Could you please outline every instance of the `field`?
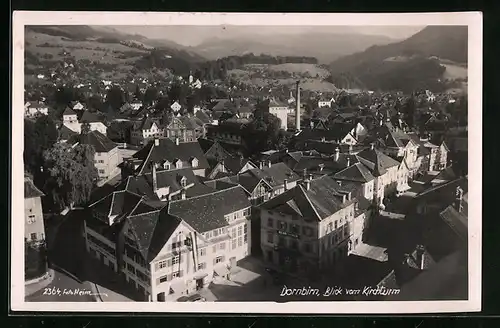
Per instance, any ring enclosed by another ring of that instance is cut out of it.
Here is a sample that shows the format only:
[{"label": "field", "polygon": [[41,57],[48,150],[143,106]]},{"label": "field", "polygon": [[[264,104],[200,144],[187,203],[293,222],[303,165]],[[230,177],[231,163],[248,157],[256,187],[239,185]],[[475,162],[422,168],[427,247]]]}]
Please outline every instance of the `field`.
[{"label": "field", "polygon": [[[42,59],[44,55],[52,55],[51,60],[63,60],[64,56],[61,52],[66,51],[72,55],[76,60],[87,59],[93,61],[98,61],[101,63],[115,64],[130,63],[136,60],[147,51],[141,49],[133,48],[117,43],[102,43],[95,41],[72,41],[60,36],[54,36],[30,31],[26,31],[25,37],[26,47],[27,51]],[[122,56],[127,58],[120,58]]]},{"label": "field", "polygon": [[[277,87],[286,85],[291,86],[295,85],[296,81],[300,79],[304,90],[319,92],[329,92],[334,91],[337,89],[333,84],[322,80],[329,74],[326,70],[313,64],[288,63],[284,64],[276,65],[249,64],[240,69],[229,70],[228,74],[242,83],[259,87]],[[284,72],[289,75],[283,76],[279,76],[279,72]]]},{"label": "field", "polygon": [[442,65],[446,67],[446,70],[443,76],[446,79],[452,79],[450,80],[459,79],[463,79],[467,78],[468,73],[467,71],[467,67],[464,67],[460,65],[448,64],[444,64]]},{"label": "field", "polygon": [[270,65],[267,69],[271,71],[282,71],[292,73],[304,74],[308,73],[309,75],[314,77],[317,76],[323,78],[327,77],[329,73],[325,69],[321,68],[314,64],[290,63],[275,65]]}]

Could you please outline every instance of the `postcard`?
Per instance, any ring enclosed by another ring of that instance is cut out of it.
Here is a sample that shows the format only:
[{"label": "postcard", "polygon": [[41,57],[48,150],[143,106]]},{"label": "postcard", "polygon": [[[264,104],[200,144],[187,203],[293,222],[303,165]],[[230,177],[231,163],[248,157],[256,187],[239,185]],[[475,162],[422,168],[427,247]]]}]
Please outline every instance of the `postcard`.
[{"label": "postcard", "polygon": [[[91,12],[40,12],[18,11],[13,14],[11,225],[11,311],[248,313],[387,314],[475,312],[481,310],[482,14],[477,12],[368,14]],[[475,145],[468,154],[469,139]]]}]

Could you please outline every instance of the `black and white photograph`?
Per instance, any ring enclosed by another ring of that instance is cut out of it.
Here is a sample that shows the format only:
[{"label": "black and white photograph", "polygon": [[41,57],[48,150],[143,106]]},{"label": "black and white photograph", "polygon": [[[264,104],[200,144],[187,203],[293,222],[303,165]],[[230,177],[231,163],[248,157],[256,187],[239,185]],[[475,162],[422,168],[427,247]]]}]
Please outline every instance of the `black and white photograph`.
[{"label": "black and white photograph", "polygon": [[263,14],[71,12],[14,12],[13,41],[11,304],[13,310],[46,311],[315,313],[404,313],[471,312],[481,310],[481,209],[482,21],[479,13],[387,14]]}]

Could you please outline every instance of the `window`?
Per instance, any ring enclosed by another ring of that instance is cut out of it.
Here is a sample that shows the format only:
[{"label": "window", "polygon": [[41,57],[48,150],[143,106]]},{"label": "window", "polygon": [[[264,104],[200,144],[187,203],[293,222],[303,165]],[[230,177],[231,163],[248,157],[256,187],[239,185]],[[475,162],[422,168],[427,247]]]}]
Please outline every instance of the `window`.
[{"label": "window", "polygon": [[242,234],[242,226],[239,226],[238,229],[238,236],[241,236]]},{"label": "window", "polygon": [[312,252],[311,251],[311,245],[309,243],[305,243],[304,246],[304,251],[308,253]]},{"label": "window", "polygon": [[247,210],[246,208],[243,212],[244,217],[245,216],[249,216],[251,214],[251,210],[249,207]]},{"label": "window", "polygon": [[280,230],[286,230],[287,226],[286,222],[280,221],[278,221],[278,226]]},{"label": "window", "polygon": [[235,237],[233,240],[232,238],[232,249],[234,250],[235,249],[237,244],[236,245],[237,241]]},{"label": "window", "polygon": [[236,228],[233,228],[232,231],[232,238],[236,238]]},{"label": "window", "polygon": [[299,228],[300,227],[294,224],[292,224],[290,229],[292,233],[297,234],[298,234],[300,230]]},{"label": "window", "polygon": [[198,263],[198,270],[204,270],[206,267],[206,263],[204,262],[200,263]]},{"label": "window", "polygon": [[37,240],[37,234],[36,233],[32,233],[30,234],[31,240]]},{"label": "window", "polygon": [[201,256],[205,256],[206,254],[206,248],[203,248],[198,250],[198,254],[201,258]]},{"label": "window", "polygon": [[243,243],[242,242],[242,237],[238,237],[238,246],[241,247]]},{"label": "window", "polygon": [[215,258],[215,262],[216,264],[219,263],[223,262],[224,258],[223,256],[219,256]]},{"label": "window", "polygon": [[274,243],[274,234],[272,232],[268,232],[268,243]]},{"label": "window", "polygon": [[219,234],[219,230],[217,229],[213,231],[214,238],[215,236],[216,238]]},{"label": "window", "polygon": [[167,261],[165,260],[161,260],[163,261],[160,261],[158,265],[159,269],[163,269],[163,268],[167,267]]},{"label": "window", "polygon": [[176,242],[173,242],[172,245],[172,249],[174,250],[178,248],[181,248],[182,246],[182,242],[180,241]]},{"label": "window", "polygon": [[176,271],[172,273],[172,278],[177,278],[182,277],[182,271]]},{"label": "window", "polygon": [[105,170],[101,169],[98,170],[100,174],[104,174],[105,172]]},{"label": "window", "polygon": [[268,227],[273,228],[274,226],[274,222],[272,218],[268,218]]},{"label": "window", "polygon": [[225,242],[223,242],[219,244],[219,249],[224,250],[225,248]]},{"label": "window", "polygon": [[179,264],[180,262],[180,257],[178,254],[176,257],[175,255],[172,259],[172,265]]},{"label": "window", "polygon": [[245,244],[248,243],[248,235],[246,234],[244,234],[244,242]]},{"label": "window", "polygon": [[184,177],[182,177],[180,181],[181,187],[185,188],[187,184],[187,179]]},{"label": "window", "polygon": [[337,229],[338,227],[338,222],[336,219],[334,222],[334,228]]},{"label": "window", "polygon": [[159,278],[160,283],[164,283],[164,282],[168,281],[168,276],[166,275]]},{"label": "window", "polygon": [[[34,223],[36,221],[35,216],[36,215],[29,215],[28,218],[27,223],[30,224]],[[31,212],[31,209],[30,210]]]},{"label": "window", "polygon": [[331,232],[332,230],[332,223],[330,223],[332,222],[328,223],[327,228],[327,233]]}]

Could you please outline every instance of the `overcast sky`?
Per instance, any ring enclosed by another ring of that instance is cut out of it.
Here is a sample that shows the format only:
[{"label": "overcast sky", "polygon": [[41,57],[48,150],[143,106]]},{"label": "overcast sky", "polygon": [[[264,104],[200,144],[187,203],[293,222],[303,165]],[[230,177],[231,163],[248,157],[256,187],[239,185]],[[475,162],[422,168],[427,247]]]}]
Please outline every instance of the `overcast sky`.
[{"label": "overcast sky", "polygon": [[224,26],[194,26],[109,26],[119,31],[131,34],[140,34],[149,38],[170,40],[185,46],[195,46],[211,38],[233,38],[245,34],[249,35],[266,34],[287,34],[314,33],[355,33],[383,35],[396,39],[404,39],[412,35],[421,30],[424,26]]}]

